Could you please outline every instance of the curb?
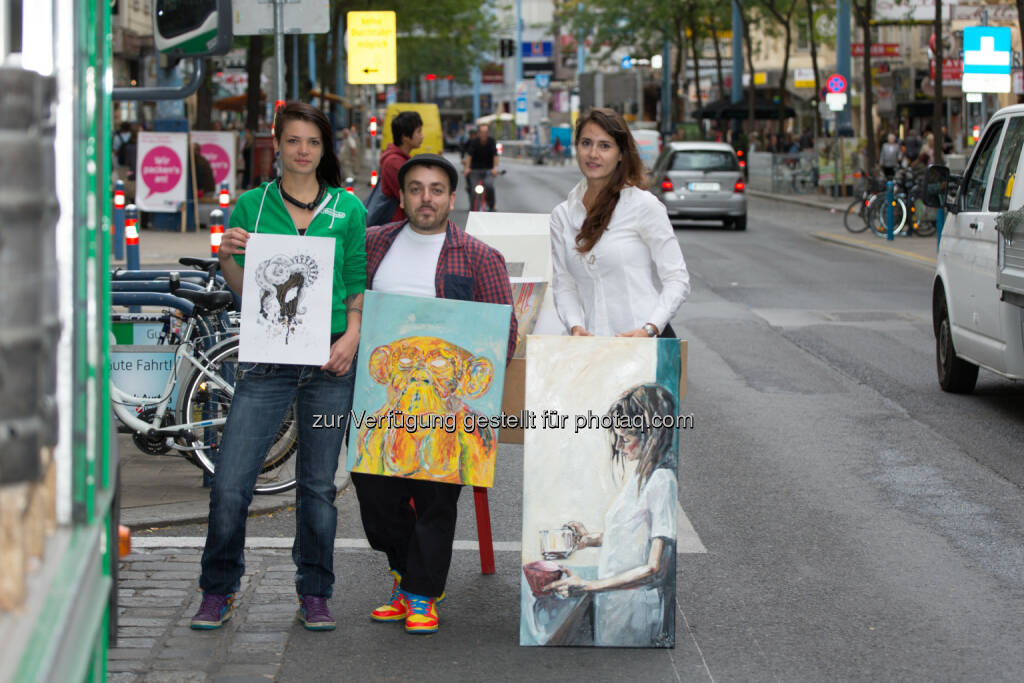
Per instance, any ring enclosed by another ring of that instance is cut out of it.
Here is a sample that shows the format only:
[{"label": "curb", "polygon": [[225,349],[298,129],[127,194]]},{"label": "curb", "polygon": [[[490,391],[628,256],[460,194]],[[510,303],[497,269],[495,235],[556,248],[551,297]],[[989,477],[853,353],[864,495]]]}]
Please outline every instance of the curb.
[{"label": "curb", "polygon": [[[120,523],[130,528],[132,532],[145,530],[155,527],[164,527],[203,523],[208,522],[208,511],[205,504],[199,505],[195,502],[182,502],[130,508],[121,508],[120,513]],[[249,508],[247,518],[274,513],[295,505],[295,489],[284,493],[264,496],[254,496]],[[349,473],[343,470],[343,474],[335,479],[338,496],[349,486],[350,480]]]},{"label": "curb", "polygon": [[793,203],[812,208],[815,208],[831,212],[840,212],[846,209],[845,205],[841,207],[828,205],[812,199],[808,199],[798,195],[778,195],[765,192],[758,190],[752,190],[748,187],[746,191],[749,196],[777,201],[785,203]]},{"label": "curb", "polygon": [[816,232],[811,235],[820,240],[860,249],[888,255],[906,260],[919,265],[926,265],[934,267],[936,263],[936,258],[925,256],[908,251],[885,245],[877,245],[854,238],[839,234]]}]

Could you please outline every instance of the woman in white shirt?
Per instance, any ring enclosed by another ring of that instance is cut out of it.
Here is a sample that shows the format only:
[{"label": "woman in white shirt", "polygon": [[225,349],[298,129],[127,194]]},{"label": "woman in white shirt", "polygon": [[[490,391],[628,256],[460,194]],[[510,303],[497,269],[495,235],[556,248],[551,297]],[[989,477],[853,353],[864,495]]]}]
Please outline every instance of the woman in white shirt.
[{"label": "woman in white shirt", "polygon": [[689,293],[689,278],[683,256],[664,206],[646,188],[644,170],[634,141],[622,117],[611,109],[596,108],[579,119],[575,133],[578,166],[585,177],[551,213],[551,237],[554,303],[560,319],[572,335],[631,336],[675,336],[668,322]]},{"label": "woman in white shirt", "polygon": [[577,538],[577,548],[600,547],[597,579],[585,580],[563,565],[564,577],[543,587],[563,595],[590,593],[594,595],[594,644],[601,646],[636,647],[672,647],[674,640],[674,602],[677,484],[673,427],[652,427],[667,416],[674,416],[676,403],[672,394],[661,385],[652,383],[635,387],[616,400],[607,413],[615,424],[632,425],[642,422],[646,427],[613,429],[612,461],[619,479],[626,477],[625,482],[605,514],[603,531],[590,533],[579,521],[567,522]]}]

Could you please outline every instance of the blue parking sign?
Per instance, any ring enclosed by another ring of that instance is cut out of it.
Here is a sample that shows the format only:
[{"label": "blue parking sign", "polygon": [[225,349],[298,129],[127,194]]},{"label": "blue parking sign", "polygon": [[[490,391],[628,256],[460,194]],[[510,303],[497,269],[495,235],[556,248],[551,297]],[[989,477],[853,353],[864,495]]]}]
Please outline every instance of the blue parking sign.
[{"label": "blue parking sign", "polygon": [[544,73],[539,73],[535,75],[535,82],[537,87],[543,89],[548,87],[550,83],[550,74]]},{"label": "blue parking sign", "polygon": [[1011,29],[1007,27],[974,26],[964,28],[963,37],[963,70],[962,91],[967,92],[1011,92],[1011,72],[1012,54]]}]

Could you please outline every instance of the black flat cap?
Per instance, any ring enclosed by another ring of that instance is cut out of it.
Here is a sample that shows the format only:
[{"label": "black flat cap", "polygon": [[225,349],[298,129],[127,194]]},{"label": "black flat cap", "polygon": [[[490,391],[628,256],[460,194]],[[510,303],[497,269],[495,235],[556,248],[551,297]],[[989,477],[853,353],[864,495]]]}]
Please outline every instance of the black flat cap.
[{"label": "black flat cap", "polygon": [[421,165],[436,166],[441,168],[448,174],[451,186],[450,191],[455,193],[458,183],[458,174],[454,166],[446,159],[440,155],[428,153],[424,153],[412,157],[402,165],[398,171],[397,177],[398,183],[400,188],[404,188],[404,178],[406,174],[411,168]]}]

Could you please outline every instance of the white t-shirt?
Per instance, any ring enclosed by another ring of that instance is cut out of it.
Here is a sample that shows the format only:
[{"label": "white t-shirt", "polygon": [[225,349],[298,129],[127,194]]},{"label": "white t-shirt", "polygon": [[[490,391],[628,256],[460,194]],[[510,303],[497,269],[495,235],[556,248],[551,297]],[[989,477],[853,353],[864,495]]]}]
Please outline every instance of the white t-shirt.
[{"label": "white t-shirt", "polygon": [[575,239],[587,215],[582,200],[587,186],[584,179],[570,193],[567,200],[554,208],[550,222],[553,277],[552,290],[557,313],[568,330],[579,324],[594,335],[608,336],[640,328],[650,321],[662,331],[690,292],[689,277],[680,247],[664,206],[649,192],[633,187],[624,187],[607,229],[589,253],[581,255],[576,249]]},{"label": "white t-shirt", "polygon": [[428,297],[436,297],[435,277],[439,256],[446,236],[445,232],[428,235],[417,233],[407,224],[397,236],[378,267],[371,285],[373,290],[386,293]]}]

